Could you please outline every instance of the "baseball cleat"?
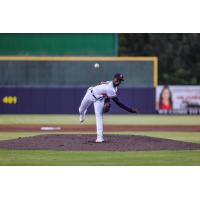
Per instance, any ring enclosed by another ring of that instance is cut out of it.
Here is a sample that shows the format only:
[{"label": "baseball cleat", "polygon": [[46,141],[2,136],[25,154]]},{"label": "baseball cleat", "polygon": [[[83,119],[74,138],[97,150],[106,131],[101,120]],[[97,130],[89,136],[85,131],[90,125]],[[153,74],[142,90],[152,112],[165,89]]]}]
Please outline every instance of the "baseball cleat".
[{"label": "baseball cleat", "polygon": [[97,137],[96,142],[96,143],[100,143],[104,142],[104,141],[103,137]]},{"label": "baseball cleat", "polygon": [[80,115],[80,119],[79,119],[81,123],[83,123],[85,119],[85,115]]}]

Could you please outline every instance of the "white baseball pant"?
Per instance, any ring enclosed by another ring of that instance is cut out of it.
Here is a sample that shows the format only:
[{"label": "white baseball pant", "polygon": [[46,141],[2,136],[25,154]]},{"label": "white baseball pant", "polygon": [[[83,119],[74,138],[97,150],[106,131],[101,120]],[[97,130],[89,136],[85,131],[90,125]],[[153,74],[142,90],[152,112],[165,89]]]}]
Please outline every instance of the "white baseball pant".
[{"label": "white baseball pant", "polygon": [[103,137],[103,109],[105,98],[95,99],[95,98],[91,92],[92,88],[89,88],[86,93],[83,99],[79,108],[79,111],[80,115],[85,115],[89,106],[90,106],[93,102],[94,106],[96,121],[96,127],[97,137]]}]

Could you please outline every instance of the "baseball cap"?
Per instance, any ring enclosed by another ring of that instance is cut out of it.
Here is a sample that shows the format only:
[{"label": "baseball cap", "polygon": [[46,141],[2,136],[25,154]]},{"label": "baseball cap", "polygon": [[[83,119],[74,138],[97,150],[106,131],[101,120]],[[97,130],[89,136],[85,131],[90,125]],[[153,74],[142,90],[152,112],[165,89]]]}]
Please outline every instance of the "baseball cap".
[{"label": "baseball cap", "polygon": [[119,73],[116,73],[113,78],[116,78],[117,80],[124,81],[124,77],[123,74]]}]

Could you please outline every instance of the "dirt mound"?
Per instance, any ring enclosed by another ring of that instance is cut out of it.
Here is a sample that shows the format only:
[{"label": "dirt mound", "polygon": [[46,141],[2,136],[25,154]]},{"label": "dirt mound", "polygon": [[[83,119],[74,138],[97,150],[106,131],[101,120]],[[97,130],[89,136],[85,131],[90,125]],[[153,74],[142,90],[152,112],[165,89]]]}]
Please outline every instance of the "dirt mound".
[{"label": "dirt mound", "polygon": [[152,137],[129,135],[105,135],[105,143],[94,143],[96,135],[68,134],[61,134],[63,135],[57,134],[53,134],[49,135],[44,135],[14,139],[12,140],[0,141],[0,148],[8,149],[31,150],[57,150],[80,151],[132,151],[137,150],[135,151],[150,150],[189,150],[200,149],[200,144],[197,144],[166,139],[156,138]]}]

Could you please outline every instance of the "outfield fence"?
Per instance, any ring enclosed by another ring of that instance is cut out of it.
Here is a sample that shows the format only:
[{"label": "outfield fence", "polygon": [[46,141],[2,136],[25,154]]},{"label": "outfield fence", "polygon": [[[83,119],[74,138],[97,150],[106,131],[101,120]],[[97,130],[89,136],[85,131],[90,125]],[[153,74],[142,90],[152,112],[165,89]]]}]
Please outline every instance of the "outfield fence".
[{"label": "outfield fence", "polygon": [[[6,87],[0,87],[0,114],[4,113],[11,114],[15,113],[42,114],[78,114],[78,108],[85,93],[87,89],[86,87],[76,88],[78,87],[18,87],[8,86]],[[141,113],[155,113],[155,89],[152,87],[139,87],[137,88],[121,88],[118,93],[119,99],[127,105],[133,107],[137,108]],[[112,102],[111,114],[122,114],[127,113],[113,103]],[[87,113],[93,113],[94,111],[93,106],[91,106]]]}]

